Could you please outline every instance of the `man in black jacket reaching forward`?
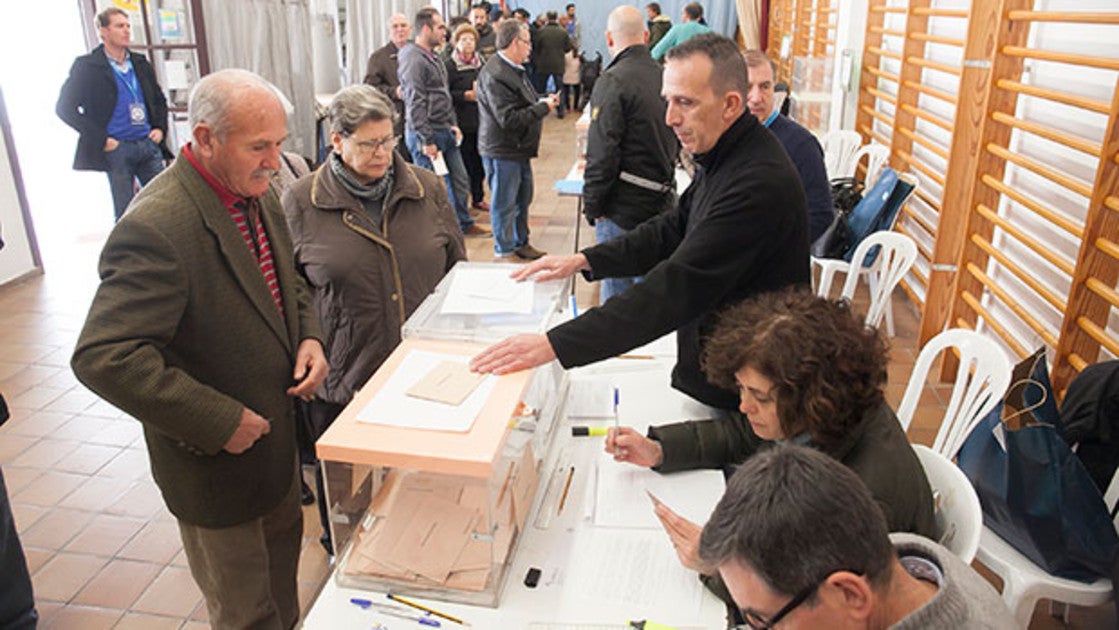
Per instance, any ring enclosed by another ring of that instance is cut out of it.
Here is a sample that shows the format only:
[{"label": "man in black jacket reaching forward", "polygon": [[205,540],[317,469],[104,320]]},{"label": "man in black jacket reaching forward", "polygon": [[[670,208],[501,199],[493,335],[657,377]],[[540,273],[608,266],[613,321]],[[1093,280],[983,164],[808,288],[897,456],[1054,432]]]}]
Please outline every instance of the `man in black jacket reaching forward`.
[{"label": "man in black jacket reaching forward", "polygon": [[661,92],[667,103],[665,120],[684,147],[694,154],[698,166],[695,179],[672,210],[651,219],[619,238],[568,256],[547,256],[514,272],[514,278],[542,280],[566,277],[580,271],[589,279],[643,275],[646,281],[542,335],[517,335],[488,348],[472,359],[472,370],[502,374],[538,366],[556,358],[567,369],[618,355],[676,330],[678,353],[671,381],[675,388],[717,410],[733,411],[738,403],[737,393],[709,384],[699,366],[702,342],[723,307],[758,293],[810,282],[805,196],[796,171],[777,139],[746,109],[746,65],[735,43],[721,35],[703,34],[673,48],[668,54]]}]

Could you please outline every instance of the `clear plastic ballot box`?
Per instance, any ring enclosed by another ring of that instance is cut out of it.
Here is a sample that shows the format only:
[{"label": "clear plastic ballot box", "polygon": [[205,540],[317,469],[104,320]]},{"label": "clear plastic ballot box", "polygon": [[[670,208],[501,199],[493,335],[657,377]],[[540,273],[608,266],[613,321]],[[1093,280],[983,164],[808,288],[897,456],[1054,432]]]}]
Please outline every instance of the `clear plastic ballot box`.
[{"label": "clear plastic ballot box", "polygon": [[[405,325],[405,338],[315,445],[323,469],[331,531],[339,562],[335,575],[341,586],[497,607],[502,586],[540,485],[539,467],[549,448],[566,396],[566,373],[555,363],[504,376],[470,374],[465,363],[490,343],[516,332],[541,332],[554,321],[564,283],[550,283],[558,287],[549,298],[533,288],[532,305],[526,313],[445,313],[440,306],[452,294],[453,274],[469,263],[460,263]],[[480,330],[490,324],[501,330]]]}]

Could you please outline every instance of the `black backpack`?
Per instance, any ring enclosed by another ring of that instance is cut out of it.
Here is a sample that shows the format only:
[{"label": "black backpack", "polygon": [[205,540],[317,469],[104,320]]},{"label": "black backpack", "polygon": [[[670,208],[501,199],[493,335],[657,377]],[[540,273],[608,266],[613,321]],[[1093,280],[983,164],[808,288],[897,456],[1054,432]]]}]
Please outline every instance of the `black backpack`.
[{"label": "black backpack", "polygon": [[810,251],[811,255],[817,258],[840,259],[846,254],[851,238],[851,232],[848,222],[849,214],[861,200],[864,192],[864,183],[859,179],[852,177],[831,179],[831,191],[835,215],[831,224],[811,246]]},{"label": "black backpack", "polygon": [[1066,442],[1070,445],[1077,445],[1076,453],[1101,492],[1105,493],[1119,462],[1119,359],[1089,365],[1072,381],[1063,400],[1060,412]]}]

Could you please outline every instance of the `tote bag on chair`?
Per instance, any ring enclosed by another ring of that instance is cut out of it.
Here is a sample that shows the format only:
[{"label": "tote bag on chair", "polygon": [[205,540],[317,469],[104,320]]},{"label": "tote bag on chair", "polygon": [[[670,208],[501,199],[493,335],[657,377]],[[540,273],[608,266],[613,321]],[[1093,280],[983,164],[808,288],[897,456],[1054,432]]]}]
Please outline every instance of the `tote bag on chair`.
[{"label": "tote bag on chair", "polygon": [[984,524],[1048,573],[1060,577],[1088,582],[1109,574],[1119,541],[1102,496],[1080,461],[1064,441],[1048,375],[1044,353],[1043,348],[1018,365],[1006,396],[974,429],[959,452],[958,464],[971,481],[980,498]]}]

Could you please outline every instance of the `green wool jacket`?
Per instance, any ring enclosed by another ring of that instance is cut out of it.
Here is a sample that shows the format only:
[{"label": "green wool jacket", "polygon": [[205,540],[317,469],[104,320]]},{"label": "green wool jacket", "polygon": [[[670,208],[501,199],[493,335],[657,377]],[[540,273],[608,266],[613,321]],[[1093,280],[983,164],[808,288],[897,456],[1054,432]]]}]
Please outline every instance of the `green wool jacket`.
[{"label": "green wool jacket", "polygon": [[[194,167],[181,154],[170,167],[145,187],[107,239],[99,265],[101,280],[71,362],[74,372],[86,386],[142,423],[154,477],[172,514],[186,523],[213,528],[232,526],[262,516],[278,505],[293,483],[296,463],[293,401],[284,391],[291,385],[295,353],[301,340],[322,336],[306,287],[294,269],[291,241],[274,191],[261,198],[263,223],[270,243],[282,296],[284,315],[279,312],[255,259],[222,203]],[[271,431],[240,456],[222,450],[237,427],[245,406],[271,421]]]},{"label": "green wool jacket", "polygon": [[[823,451],[855,472],[866,485],[885,516],[889,531],[915,533],[933,539],[937,538],[932,493],[924,471],[894,413],[885,402],[864,416],[842,443]],[[732,419],[690,421],[649,428],[649,436],[661,442],[664,455],[658,471],[665,472],[702,468],[721,468],[742,463],[758,449],[768,445],[754,434],[744,416],[736,412]]]}]

